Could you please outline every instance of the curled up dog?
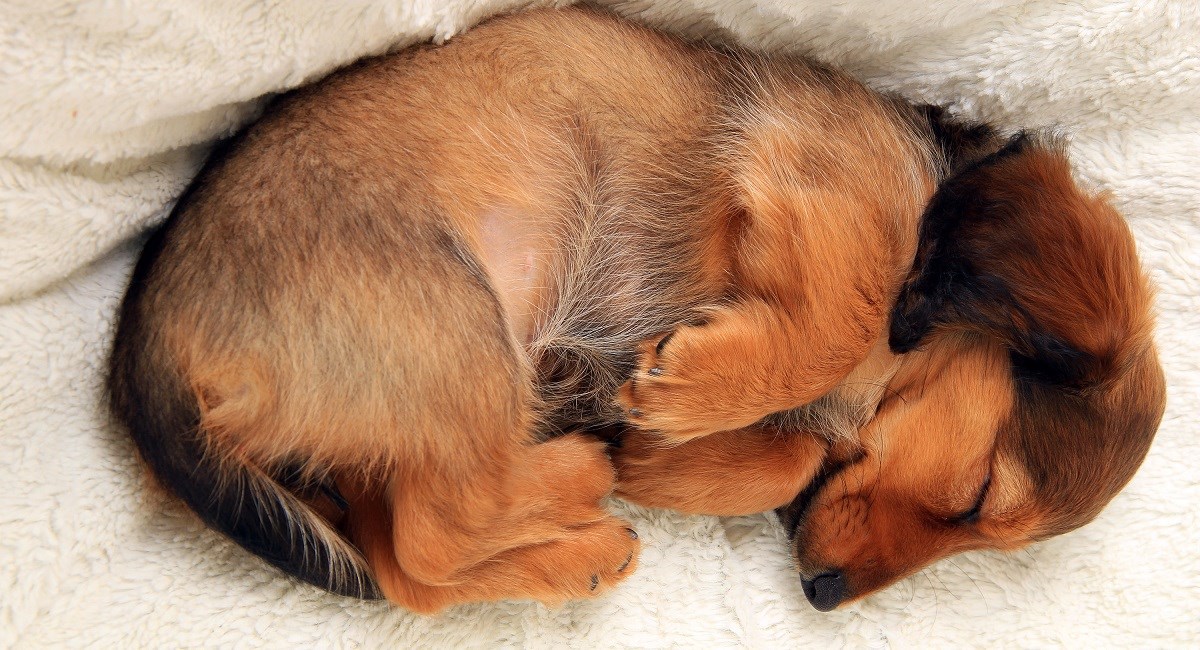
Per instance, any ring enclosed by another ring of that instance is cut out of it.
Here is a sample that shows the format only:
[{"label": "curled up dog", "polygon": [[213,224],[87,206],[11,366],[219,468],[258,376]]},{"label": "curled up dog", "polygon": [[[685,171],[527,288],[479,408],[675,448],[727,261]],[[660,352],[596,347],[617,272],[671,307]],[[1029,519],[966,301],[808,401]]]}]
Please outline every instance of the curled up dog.
[{"label": "curled up dog", "polygon": [[[605,495],[696,513],[734,514],[776,510],[787,528],[806,595],[821,610],[864,596],[946,555],[972,548],[1014,549],[1092,520],[1142,463],[1162,413],[1165,392],[1152,337],[1151,296],[1128,229],[1106,200],[1077,186],[1060,143],[1043,135],[1000,136],[989,128],[871,91],[843,73],[812,62],[685,42],[589,9],[532,11],[495,19],[449,42],[364,61],[275,101],[260,121],[220,147],[145,248],[121,311],[108,380],[113,406],[152,472],[209,525],[289,574],[343,595],[379,597],[423,613],[470,601],[531,598],[551,602],[603,593],[635,569],[640,542],[632,526],[601,507]],[[623,430],[614,449],[588,432],[606,428]]]}]

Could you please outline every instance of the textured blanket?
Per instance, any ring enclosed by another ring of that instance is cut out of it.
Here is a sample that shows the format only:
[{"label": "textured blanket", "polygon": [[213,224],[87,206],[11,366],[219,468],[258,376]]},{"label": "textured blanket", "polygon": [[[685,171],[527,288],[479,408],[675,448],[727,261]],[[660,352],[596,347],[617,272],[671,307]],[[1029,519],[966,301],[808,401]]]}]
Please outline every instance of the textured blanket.
[{"label": "textured blanket", "polygon": [[1169,383],[1169,407],[1160,434],[1140,474],[1092,526],[1014,554],[972,553],[946,561],[844,610],[822,615],[806,604],[776,523],[766,516],[731,518],[691,517],[612,504],[633,518],[646,545],[638,572],[612,594],[555,609],[519,602],[463,606],[433,618],[331,596],[283,577],[216,534],[145,482],[130,443],[102,410],[101,374],[114,315],[144,233],[163,219],[215,140],[252,118],[265,96],[307,82],[360,57],[428,39],[444,40],[494,13],[525,4],[510,0],[180,1],[7,0],[0,11],[0,647],[352,646],[667,647],[1145,646],[1192,645],[1200,636],[1200,415],[1200,62],[1200,11],[1195,3],[1136,0],[921,0],[643,0],[612,4],[625,15],[678,33],[814,55],[846,68],[875,86],[1010,126],[1057,127],[1069,135],[1083,180],[1111,191],[1130,220],[1159,290],[1159,336]]}]

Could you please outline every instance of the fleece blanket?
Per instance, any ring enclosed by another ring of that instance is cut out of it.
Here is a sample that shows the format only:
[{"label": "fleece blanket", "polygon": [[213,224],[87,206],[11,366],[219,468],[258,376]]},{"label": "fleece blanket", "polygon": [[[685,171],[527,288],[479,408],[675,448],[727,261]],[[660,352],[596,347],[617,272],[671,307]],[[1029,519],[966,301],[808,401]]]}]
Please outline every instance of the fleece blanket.
[{"label": "fleece blanket", "polygon": [[1054,127],[1069,134],[1082,179],[1111,192],[1130,221],[1158,287],[1159,337],[1170,386],[1167,416],[1143,470],[1093,525],[1015,554],[972,553],[943,562],[876,595],[832,613],[817,614],[805,601],[776,523],[766,515],[735,518],[692,517],[612,503],[634,521],[646,544],[639,571],[605,597],[552,609],[526,602],[468,605],[431,618],[329,595],[281,576],[210,530],[141,477],[131,444],[102,410],[101,374],[117,305],[144,234],[163,219],[214,141],[253,117],[267,95],[313,80],[357,58],[420,41],[448,39],[492,14],[529,5],[516,0],[176,1],[7,0],[0,11],[0,647],[167,647],[208,645],[258,647],[740,647],[1183,646],[1200,639],[1200,436],[1200,133],[1200,9],[1188,0],[922,0],[640,0],[608,3],[631,18],[674,32],[823,57],[878,87],[1008,126]]}]

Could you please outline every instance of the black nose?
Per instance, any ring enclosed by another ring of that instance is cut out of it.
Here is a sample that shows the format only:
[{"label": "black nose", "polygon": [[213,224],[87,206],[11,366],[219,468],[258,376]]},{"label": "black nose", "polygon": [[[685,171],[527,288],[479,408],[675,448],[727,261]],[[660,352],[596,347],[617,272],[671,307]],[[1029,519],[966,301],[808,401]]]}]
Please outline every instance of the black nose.
[{"label": "black nose", "polygon": [[811,579],[802,579],[802,585],[805,595],[815,609],[823,612],[833,610],[847,597],[847,587],[845,578],[840,571],[832,571],[820,574]]}]

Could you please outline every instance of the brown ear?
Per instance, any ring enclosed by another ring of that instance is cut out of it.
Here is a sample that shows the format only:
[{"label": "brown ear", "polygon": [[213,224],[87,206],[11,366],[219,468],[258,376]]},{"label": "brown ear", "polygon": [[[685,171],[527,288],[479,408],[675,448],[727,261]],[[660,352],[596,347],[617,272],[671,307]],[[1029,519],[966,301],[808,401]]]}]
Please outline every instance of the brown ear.
[{"label": "brown ear", "polygon": [[1059,385],[1082,389],[1106,377],[1122,344],[1131,336],[1146,334],[1149,292],[1137,261],[1133,240],[1121,217],[1103,199],[1083,193],[1076,185],[1060,143],[1020,133],[999,150],[975,162],[942,183],[925,210],[914,266],[893,310],[889,343],[896,352],[909,352],[937,330],[973,330],[1001,340],[1009,347],[1017,372]]}]

